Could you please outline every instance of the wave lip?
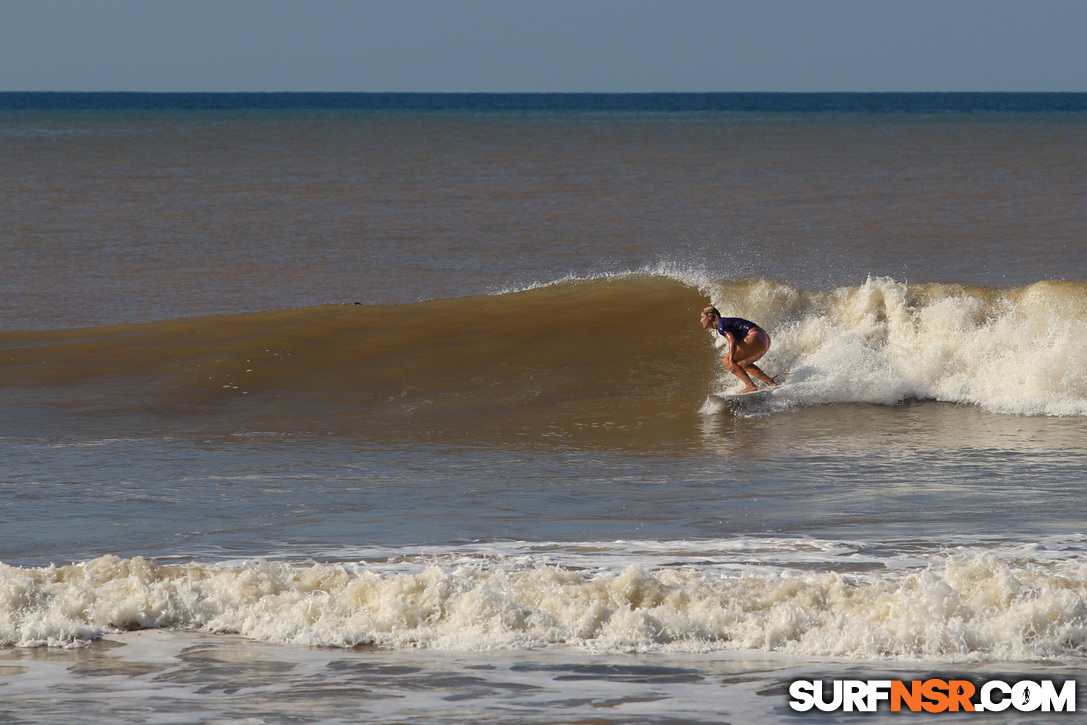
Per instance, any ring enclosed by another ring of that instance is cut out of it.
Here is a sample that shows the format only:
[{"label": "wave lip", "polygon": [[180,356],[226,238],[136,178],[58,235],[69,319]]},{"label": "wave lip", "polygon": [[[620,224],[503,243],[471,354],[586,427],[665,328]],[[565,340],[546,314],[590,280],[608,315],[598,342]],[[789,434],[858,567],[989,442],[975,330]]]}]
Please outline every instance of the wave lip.
[{"label": "wave lip", "polygon": [[21,568],[0,565],[0,644],[22,646],[68,646],[118,630],[172,628],[247,635],[256,640],[314,646],[428,647],[454,650],[521,649],[560,644],[595,652],[666,651],[676,652],[753,651],[802,656],[980,662],[1080,656],[1087,650],[1087,568],[1080,557],[1034,557],[1023,547],[998,550],[964,546],[956,551],[920,557],[924,566],[884,567],[855,573],[765,566],[719,571],[694,565],[651,568],[633,564],[617,569],[590,571],[532,558],[485,558],[470,562],[442,556],[401,570],[358,564],[304,564],[261,562],[230,566],[201,564],[163,565],[144,559],[109,556],[65,567]]}]

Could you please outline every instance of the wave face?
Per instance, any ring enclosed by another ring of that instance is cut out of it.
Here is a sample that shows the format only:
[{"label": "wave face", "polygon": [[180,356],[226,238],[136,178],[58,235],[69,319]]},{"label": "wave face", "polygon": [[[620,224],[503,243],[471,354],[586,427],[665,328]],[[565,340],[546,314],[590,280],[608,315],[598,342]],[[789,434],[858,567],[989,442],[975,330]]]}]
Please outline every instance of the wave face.
[{"label": "wave face", "polygon": [[338,305],[254,314],[204,317],[151,324],[44,333],[14,333],[1,335],[5,383],[31,400],[44,400],[95,415],[115,411],[184,416],[212,413],[257,430],[293,425],[351,429],[373,433],[513,438],[525,435],[571,435],[582,429],[625,431],[644,429],[654,437],[668,438],[677,413],[688,419],[702,402],[711,373],[706,361],[708,346],[693,321],[705,299],[695,288],[667,278],[638,275],[623,278],[573,281],[521,292],[393,306]]},{"label": "wave face", "polygon": [[827,292],[806,291],[768,280],[720,283],[693,282],[662,274],[633,274],[608,278],[573,280],[519,292],[391,306],[340,305],[78,330],[0,334],[0,363],[6,395],[14,403],[118,420],[141,412],[145,417],[211,421],[262,431],[298,425],[391,434],[506,440],[593,436],[614,442],[665,443],[695,436],[700,412],[709,413],[706,395],[738,387],[720,365],[713,336],[697,327],[698,310],[711,301],[725,314],[753,318],[772,332],[773,345],[763,367],[789,381],[789,393],[774,404],[895,403],[912,398],[970,404],[998,414],[1087,416],[1087,283],[1043,282],[1020,288],[969,288],[952,285],[910,285],[883,278]]},{"label": "wave face", "polygon": [[[760,651],[802,656],[983,661],[1063,657],[1087,652],[1087,564],[1071,549],[1081,549],[1082,541],[1063,546],[966,546],[931,554],[869,555],[849,542],[751,539],[711,542],[631,542],[567,544],[567,550],[643,557],[643,563],[590,569],[518,552],[515,543],[502,553],[467,552],[422,556],[401,553],[371,564],[295,564],[260,561],[237,565],[167,564],[108,556],[64,567],[22,568],[0,565],[0,645],[61,646],[81,643],[113,631],[167,627],[218,633],[239,633],[257,640],[313,646],[423,647],[460,650],[523,649],[559,644],[599,652],[664,651],[683,652]],[[751,563],[761,555],[772,555],[777,566]],[[802,563],[822,562],[819,571]],[[851,571],[833,570],[845,562]],[[670,563],[652,567],[653,559]]]}]

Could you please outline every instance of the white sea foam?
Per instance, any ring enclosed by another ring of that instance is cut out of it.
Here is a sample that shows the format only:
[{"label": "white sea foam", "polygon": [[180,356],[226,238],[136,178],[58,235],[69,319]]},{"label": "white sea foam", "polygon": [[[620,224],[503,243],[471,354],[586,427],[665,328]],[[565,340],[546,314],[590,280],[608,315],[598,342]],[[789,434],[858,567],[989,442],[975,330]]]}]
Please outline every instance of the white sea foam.
[{"label": "white sea foam", "polygon": [[[505,555],[480,549],[433,554],[400,552],[374,563],[295,563],[268,561],[244,563],[163,565],[141,558],[104,557],[65,567],[25,568],[0,565],[0,644],[24,646],[69,646],[118,630],[160,628],[239,634],[261,641],[323,646],[426,647],[455,650],[520,649],[562,644],[590,651],[771,652],[800,656],[985,661],[1082,655],[1087,649],[1087,564],[1081,543],[960,546],[948,551],[929,547],[887,556],[858,543],[799,540],[746,540],[695,545],[659,542],[648,548],[637,542],[565,544],[515,546]],[[624,548],[643,553],[626,558]]]},{"label": "white sea foam", "polygon": [[[983,290],[937,285],[914,286],[884,278],[870,278],[861,286],[822,293],[804,292],[773,282],[715,285],[710,292],[722,314],[750,317],[772,331],[773,347],[764,364],[774,374],[783,373],[791,384],[788,400],[795,404],[858,402],[893,404],[910,398],[972,404],[994,413],[1022,415],[1087,416],[1087,295],[1083,283],[1039,283],[1028,287],[1004,290]],[[722,373],[722,389],[734,388],[735,380]]]}]

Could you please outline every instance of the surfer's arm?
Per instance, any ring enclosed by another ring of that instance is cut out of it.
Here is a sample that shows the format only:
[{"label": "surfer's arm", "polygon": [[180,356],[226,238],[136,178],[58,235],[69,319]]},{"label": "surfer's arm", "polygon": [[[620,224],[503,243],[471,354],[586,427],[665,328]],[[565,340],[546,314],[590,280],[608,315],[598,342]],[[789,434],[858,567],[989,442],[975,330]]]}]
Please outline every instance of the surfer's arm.
[{"label": "surfer's arm", "polygon": [[735,335],[731,332],[725,332],[724,336],[726,340],[726,353],[722,361],[727,364],[733,362],[735,350]]}]

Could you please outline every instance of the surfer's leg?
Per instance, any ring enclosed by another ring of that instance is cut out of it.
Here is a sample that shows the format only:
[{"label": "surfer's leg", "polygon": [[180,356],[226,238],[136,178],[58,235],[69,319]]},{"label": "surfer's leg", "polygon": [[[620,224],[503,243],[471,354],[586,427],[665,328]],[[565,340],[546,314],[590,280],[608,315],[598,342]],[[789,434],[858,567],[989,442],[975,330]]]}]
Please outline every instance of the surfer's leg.
[{"label": "surfer's leg", "polygon": [[726,355],[722,360],[725,367],[733,374],[745,383],[745,388],[741,393],[753,392],[757,390],[757,386],[752,381],[744,365],[733,361]]},{"label": "surfer's leg", "polygon": [[750,389],[742,392],[748,392],[757,389],[750,377],[754,377],[770,386],[777,386],[776,382],[754,363],[763,357],[770,347],[770,340],[766,333],[759,331],[751,334],[743,341],[736,345],[734,364],[740,371],[729,368],[731,372],[745,381]]},{"label": "surfer's leg", "polygon": [[775,381],[757,366],[753,363],[744,364],[743,367],[750,377],[754,377],[772,387],[779,385]]}]

